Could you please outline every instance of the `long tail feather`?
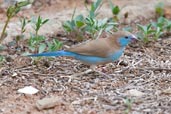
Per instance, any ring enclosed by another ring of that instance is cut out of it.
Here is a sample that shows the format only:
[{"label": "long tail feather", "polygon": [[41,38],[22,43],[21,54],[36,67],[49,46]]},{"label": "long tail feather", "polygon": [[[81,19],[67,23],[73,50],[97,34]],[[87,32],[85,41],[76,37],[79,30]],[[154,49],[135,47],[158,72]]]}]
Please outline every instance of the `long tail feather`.
[{"label": "long tail feather", "polygon": [[51,52],[47,52],[36,54],[27,55],[33,57],[47,56],[56,56],[56,57],[60,56],[64,56],[75,57],[75,53],[62,50],[60,51]]}]

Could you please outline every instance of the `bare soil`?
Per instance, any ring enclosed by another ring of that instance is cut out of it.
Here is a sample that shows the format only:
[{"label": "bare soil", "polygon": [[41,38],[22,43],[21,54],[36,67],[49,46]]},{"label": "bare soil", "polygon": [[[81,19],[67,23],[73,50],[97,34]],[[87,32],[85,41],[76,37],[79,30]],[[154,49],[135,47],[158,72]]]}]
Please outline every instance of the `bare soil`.
[{"label": "bare soil", "polygon": [[[62,57],[50,59],[48,58],[44,58],[36,63],[33,63],[32,58],[20,56],[20,53],[15,51],[15,46],[10,48],[5,52],[6,56],[6,61],[0,65],[0,114],[75,114],[148,114],[171,114],[171,36],[167,35],[155,42],[152,42],[146,45],[140,42],[132,44],[127,47],[123,56],[118,61],[104,65],[99,66],[95,69],[104,73],[104,75],[96,72],[81,75],[71,78],[71,76],[89,69],[89,67],[74,59]],[[84,13],[86,11],[84,7],[84,1],[76,0],[54,0],[48,4],[44,2],[39,2],[34,4],[31,9],[23,11],[18,16],[27,16],[28,18],[32,15],[39,15],[51,19],[50,24],[48,24],[41,30],[40,34],[45,34],[50,40],[50,36],[56,36],[63,33],[61,27],[61,22],[65,21],[71,18],[72,13],[75,6],[78,7],[78,12]],[[37,100],[54,96],[60,98],[62,102],[52,108],[38,110],[36,107]],[[19,19],[15,17],[10,24],[8,29],[9,33],[8,39],[5,43],[13,40],[15,35],[20,32],[16,23]],[[150,1],[144,0],[141,4],[138,0],[123,1],[112,0],[117,4],[121,6],[139,4],[139,7],[143,6],[148,3],[152,4],[157,2],[154,0]],[[33,86],[40,91],[34,95],[27,95],[16,92],[19,89],[25,87],[26,86]],[[63,45],[74,45],[74,43],[68,40],[66,42],[66,37],[65,35],[58,38],[67,44]],[[4,10],[0,13],[1,25],[5,20],[5,11]],[[110,14],[106,3],[105,6],[102,10],[107,13],[100,16],[103,17]],[[151,17],[147,18],[148,19],[139,18],[141,23],[148,23]],[[136,90],[142,93],[140,96],[135,91],[130,93],[130,90]],[[129,24],[134,26],[135,22],[131,20]],[[131,103],[128,103],[129,99]]]}]

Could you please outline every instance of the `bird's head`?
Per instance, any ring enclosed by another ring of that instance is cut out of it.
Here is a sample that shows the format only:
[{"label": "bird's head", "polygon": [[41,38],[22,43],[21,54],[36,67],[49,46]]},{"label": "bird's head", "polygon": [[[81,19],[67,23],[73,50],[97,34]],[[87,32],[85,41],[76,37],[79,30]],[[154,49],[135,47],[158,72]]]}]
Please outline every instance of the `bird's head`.
[{"label": "bird's head", "polygon": [[130,33],[131,32],[123,31],[119,31],[121,32],[116,32],[117,37],[118,35],[117,39],[118,37],[117,41],[121,47],[125,47],[126,46],[131,42],[133,42],[137,40],[136,36]]}]

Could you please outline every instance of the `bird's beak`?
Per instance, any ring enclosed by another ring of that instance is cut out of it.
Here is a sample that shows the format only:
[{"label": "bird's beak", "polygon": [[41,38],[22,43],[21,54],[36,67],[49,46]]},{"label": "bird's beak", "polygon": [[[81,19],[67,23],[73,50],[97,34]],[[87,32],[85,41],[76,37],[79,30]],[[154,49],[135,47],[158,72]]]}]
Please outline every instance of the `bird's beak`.
[{"label": "bird's beak", "polygon": [[138,38],[134,35],[131,36],[131,41],[133,42],[138,41]]}]

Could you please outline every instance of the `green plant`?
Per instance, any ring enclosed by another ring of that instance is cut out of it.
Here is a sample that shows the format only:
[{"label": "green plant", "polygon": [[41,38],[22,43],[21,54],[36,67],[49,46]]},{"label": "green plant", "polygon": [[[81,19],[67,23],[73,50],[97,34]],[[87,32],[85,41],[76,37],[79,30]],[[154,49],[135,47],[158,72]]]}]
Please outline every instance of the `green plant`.
[{"label": "green plant", "polygon": [[5,57],[1,55],[0,56],[0,65],[5,59]]},{"label": "green plant", "polygon": [[49,19],[47,19],[43,20],[42,17],[38,16],[37,20],[34,16],[31,20],[31,23],[33,23],[33,26],[32,26],[35,31],[35,35],[38,36],[38,33],[40,29],[43,25],[49,21]]},{"label": "green plant", "polygon": [[[47,19],[43,20],[40,16],[36,19],[35,17],[32,18],[30,22],[34,25],[32,26],[35,31],[35,34],[31,34],[29,39],[28,40],[28,48],[33,52],[41,53],[45,51],[46,50],[50,51],[54,51],[58,50],[62,47],[62,43],[56,39],[54,39],[50,42],[51,41],[45,41],[46,39],[46,37],[42,35],[39,35],[38,33],[40,29],[42,26],[43,25],[49,21],[49,19]],[[25,53],[25,55],[27,55],[30,53]]]},{"label": "green plant", "polygon": [[160,27],[157,27],[154,31],[154,38],[152,39],[157,40],[159,39],[159,38],[163,33]]},{"label": "green plant", "polygon": [[129,114],[132,108],[132,105],[134,101],[133,99],[126,98],[124,101],[125,106],[127,107],[125,111],[125,114]]},{"label": "green plant", "polygon": [[159,2],[155,7],[155,9],[156,15],[160,17],[160,16],[164,16],[164,3],[163,2]]},{"label": "green plant", "polygon": [[59,50],[62,46],[62,44],[59,40],[55,39],[51,40],[53,41],[47,41],[47,44],[45,41],[45,37],[43,36],[38,35],[37,37],[33,36],[28,40],[29,44],[29,49],[33,52],[37,51],[35,52],[40,53],[41,53],[45,51],[47,49],[49,51],[54,51]]},{"label": "green plant", "polygon": [[16,36],[16,41],[17,45],[19,45],[19,41],[24,38],[24,33],[26,30],[26,25],[31,21],[29,21],[25,18],[20,18],[21,28],[21,33],[20,34]]},{"label": "green plant", "polygon": [[[38,18],[33,17],[30,21],[32,24],[33,29],[35,30],[35,34],[31,34],[30,39],[28,39],[29,49],[34,52],[35,51],[39,53],[43,52],[43,50],[44,52],[46,48],[46,44],[44,42],[46,38],[44,37],[46,36],[40,35],[38,33],[39,31],[42,26],[50,20],[48,19],[43,20],[42,17],[38,16]],[[24,26],[24,21],[23,24]]]},{"label": "green plant", "polygon": [[165,30],[166,22],[166,18],[162,17],[159,17],[157,20],[157,22],[153,22],[151,23],[154,28],[160,27],[158,28],[162,29],[160,30],[163,31]]},{"label": "green plant", "polygon": [[139,24],[137,25],[139,30],[140,30],[137,35],[139,39],[140,38],[143,42],[147,43],[151,40],[149,38],[154,32],[154,30],[152,28],[152,24],[148,24],[147,26],[143,25],[145,26]]},{"label": "green plant", "polygon": [[87,26],[85,26],[84,31],[85,31],[89,34],[90,34],[92,38],[99,38],[99,37],[103,31],[108,32],[110,32],[110,30],[117,30],[116,26],[117,24],[117,23],[110,21],[109,22],[107,18],[97,20],[95,19],[90,18],[86,18],[86,22],[85,20]]},{"label": "green plant", "polygon": [[53,39],[52,42],[49,42],[47,43],[48,47],[48,51],[54,51],[58,50],[62,47],[62,43],[58,40],[57,39]]},{"label": "green plant", "polygon": [[120,20],[118,18],[118,14],[119,14],[121,9],[120,9],[118,5],[114,5],[111,0],[109,0],[110,7],[112,11],[113,17],[114,15],[113,19],[116,21]]},{"label": "green plant", "polygon": [[137,25],[139,30],[140,30],[137,35],[138,37],[146,43],[148,43],[151,39],[156,40],[157,40],[161,37],[160,36],[166,33],[169,33],[171,29],[171,21],[163,17],[159,17],[156,22],[153,22],[147,25],[141,25],[139,24]]},{"label": "green plant", "polygon": [[44,51],[46,47],[43,42],[44,42],[45,38],[44,36],[38,35],[37,36],[33,34],[30,35],[32,36],[28,39],[29,49],[34,52],[36,51],[36,52],[40,53]]},{"label": "green plant", "polygon": [[166,24],[165,27],[166,31],[167,29],[167,32],[170,32],[171,30],[171,20],[165,19]]},{"label": "green plant", "polygon": [[98,12],[98,8],[99,10],[102,3],[102,0],[96,0],[96,2],[92,3],[91,6],[90,11],[87,7],[88,13],[89,11],[89,16],[90,18],[94,18],[98,15],[97,10]]},{"label": "green plant", "polygon": [[20,11],[22,7],[29,5],[31,3],[28,1],[24,1],[22,2],[18,2],[14,5],[10,6],[9,7],[7,10],[7,15],[6,13],[7,19],[3,28],[0,38],[0,43],[4,40],[7,34],[6,31],[7,26],[12,17],[13,17]]},{"label": "green plant", "polygon": [[163,17],[159,17],[157,20],[157,22],[153,22],[152,25],[153,26],[155,31],[154,30],[155,40],[157,40],[162,34],[167,33],[169,33],[171,29],[171,21]]},{"label": "green plant", "polygon": [[79,41],[83,40],[83,37],[85,34],[91,37],[92,38],[98,38],[101,34],[102,32],[107,31],[105,32],[110,32],[112,30],[117,30],[116,25],[117,27],[117,23],[112,20],[110,20],[107,18],[101,19],[97,19],[98,12],[97,14],[97,12],[100,7],[102,3],[102,0],[98,0],[92,4],[90,9],[87,8],[88,14],[89,15],[85,17],[81,14],[77,16],[74,19],[74,15],[76,10],[75,8],[74,12],[72,16],[72,19],[67,21],[63,23],[63,29],[70,35],[77,38],[78,42]]},{"label": "green plant", "polygon": [[21,26],[21,35],[23,35],[23,34],[26,30],[26,25],[31,21],[28,21],[25,17],[21,19],[20,18]]}]

